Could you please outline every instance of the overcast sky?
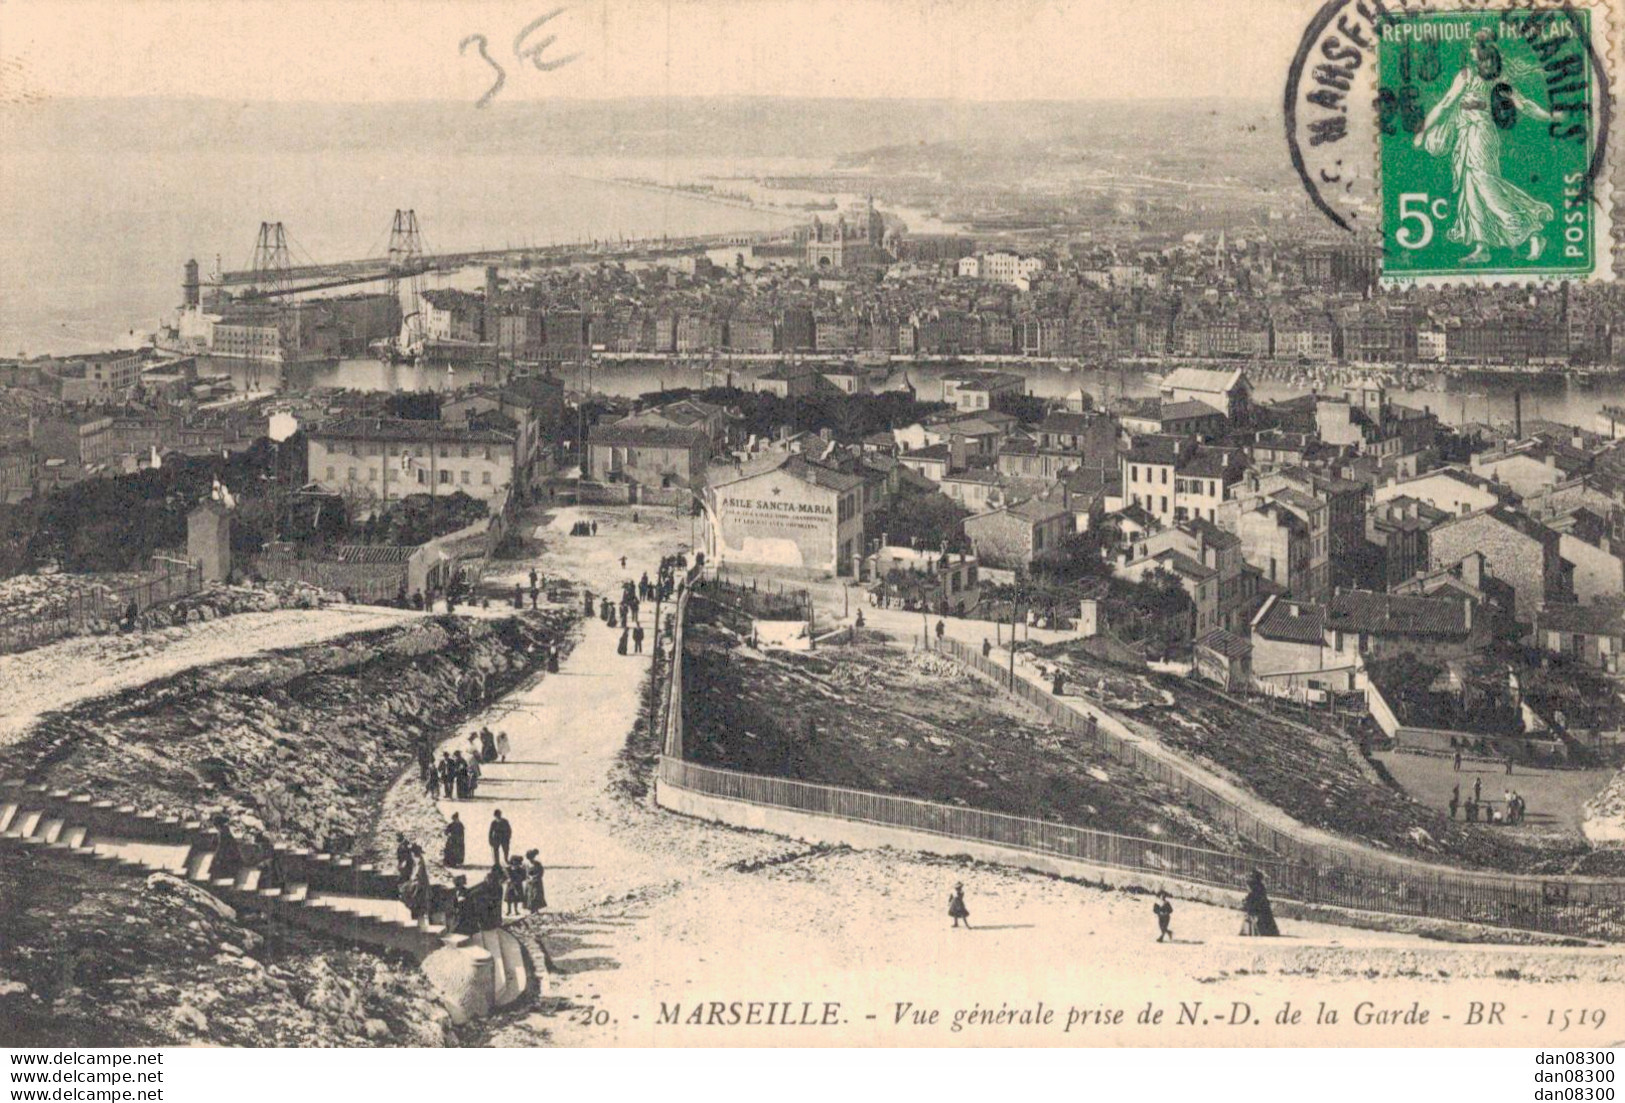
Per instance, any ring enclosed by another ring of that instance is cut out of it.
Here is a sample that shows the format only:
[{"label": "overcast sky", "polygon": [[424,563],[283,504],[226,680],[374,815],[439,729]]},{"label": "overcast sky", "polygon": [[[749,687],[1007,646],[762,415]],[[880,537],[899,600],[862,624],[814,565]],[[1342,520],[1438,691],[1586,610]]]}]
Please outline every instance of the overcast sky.
[{"label": "overcast sky", "polygon": [[507,71],[503,99],[737,95],[944,98],[979,100],[1142,98],[1200,96],[1271,98],[1279,96],[1288,63],[1315,6],[1311,0],[592,0],[572,3],[524,42],[527,47],[554,33],[543,59],[581,55],[560,69],[540,73],[515,55],[514,38],[528,23],[561,7],[561,0],[0,0],[0,90],[7,101],[24,96],[202,96],[257,100],[390,101],[408,99],[477,99],[493,83],[496,72],[470,48],[459,56],[459,43],[471,33],[485,34],[491,57]]}]

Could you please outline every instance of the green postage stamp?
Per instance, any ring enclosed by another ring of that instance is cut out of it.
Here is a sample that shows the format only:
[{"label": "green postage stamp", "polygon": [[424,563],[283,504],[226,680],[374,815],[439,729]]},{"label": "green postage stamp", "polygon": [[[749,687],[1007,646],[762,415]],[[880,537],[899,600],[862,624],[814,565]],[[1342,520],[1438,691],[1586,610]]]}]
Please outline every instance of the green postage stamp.
[{"label": "green postage stamp", "polygon": [[1384,283],[1518,282],[1612,277],[1606,141],[1611,104],[1593,23],[1608,16],[1586,8],[1509,6],[1471,10],[1389,11],[1378,23],[1376,102]]}]

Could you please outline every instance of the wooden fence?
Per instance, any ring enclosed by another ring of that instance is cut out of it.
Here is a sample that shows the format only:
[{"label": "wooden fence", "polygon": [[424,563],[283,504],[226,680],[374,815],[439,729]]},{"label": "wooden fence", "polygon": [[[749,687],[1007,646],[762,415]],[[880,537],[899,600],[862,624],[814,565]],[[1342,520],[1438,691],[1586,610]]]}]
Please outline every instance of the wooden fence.
[{"label": "wooden fence", "polygon": [[[940,641],[940,650],[1003,686],[1065,730],[1088,738],[1107,754],[1172,789],[1214,821],[1276,856],[1248,857],[1032,819],[882,794],[708,767],[685,761],[683,727],[682,644],[688,592],[677,608],[665,750],[659,766],[661,783],[716,798],[908,830],[1242,891],[1251,870],[1262,871],[1273,895],[1305,904],[1525,929],[1572,936],[1625,941],[1625,881],[1596,878],[1534,877],[1449,869],[1391,859],[1351,843],[1347,849],[1328,846],[1273,824],[1170,762],[1107,730],[1110,723],[1079,712],[1019,676],[1011,686],[1007,671],[953,639]],[[730,594],[707,582],[701,593],[727,601]]]},{"label": "wooden fence", "polygon": [[154,570],[144,581],[116,586],[95,585],[53,602],[48,607],[32,614],[0,620],[0,654],[29,650],[84,631],[94,625],[118,622],[125,616],[133,600],[138,612],[194,592],[202,587],[202,569],[194,565],[175,565],[166,561],[161,569]]}]

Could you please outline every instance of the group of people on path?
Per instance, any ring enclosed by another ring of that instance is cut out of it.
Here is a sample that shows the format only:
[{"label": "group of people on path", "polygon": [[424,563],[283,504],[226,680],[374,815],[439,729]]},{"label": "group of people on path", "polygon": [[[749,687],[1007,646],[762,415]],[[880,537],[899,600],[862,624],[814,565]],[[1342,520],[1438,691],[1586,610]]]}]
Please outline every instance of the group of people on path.
[{"label": "group of people on path", "polygon": [[[1242,906],[1245,918],[1241,931],[1242,936],[1261,937],[1278,937],[1280,933],[1266,889],[1262,872],[1255,870],[1249,875],[1248,890]],[[1160,889],[1152,909],[1158,925],[1157,942],[1175,941],[1171,926],[1173,907],[1168,892]],[[971,929],[963,882],[956,882],[949,896],[948,913],[954,928]]]},{"label": "group of people on path", "polygon": [[1518,792],[1509,787],[1504,791],[1502,808],[1498,813],[1492,802],[1482,800],[1482,779],[1475,777],[1470,796],[1463,802],[1460,782],[1454,783],[1448,805],[1450,816],[1454,820],[1460,807],[1465,823],[1483,822],[1516,825],[1524,821],[1526,810],[1526,801]]},{"label": "group of people on path", "polygon": [[[522,857],[506,855],[507,842],[503,843],[506,862],[495,859],[480,883],[471,887],[465,874],[455,874],[449,887],[435,885],[421,846],[400,835],[396,855],[401,899],[415,919],[424,919],[436,913],[443,915],[447,932],[470,934],[502,926],[505,915],[535,914],[547,907],[544,883],[545,869],[534,848]],[[456,870],[461,864],[463,843],[460,817],[454,812],[447,833],[444,857],[446,868]],[[502,822],[498,811],[492,824]]]},{"label": "group of people on path", "polygon": [[[652,581],[647,571],[636,583],[629,580],[623,581],[619,598],[615,601],[586,589],[583,593],[583,615],[590,617],[595,616],[610,628],[621,630],[616,652],[621,655],[642,654],[647,634],[641,620],[642,607],[645,603],[667,601],[680,594],[684,583],[681,574],[688,567],[686,554],[662,557],[658,566],[656,579]],[[627,559],[623,556],[621,562],[624,568]],[[655,651],[658,656],[659,648],[657,640]]]},{"label": "group of people on path", "polygon": [[[482,774],[482,764],[506,761],[511,747],[510,738],[505,731],[494,732],[485,726],[469,735],[467,754],[461,749],[442,752],[438,762],[434,757],[432,745],[426,740],[420,743],[417,750],[420,779],[432,799],[469,800],[478,789]],[[550,646],[548,662],[549,671],[557,671],[556,646]]]}]

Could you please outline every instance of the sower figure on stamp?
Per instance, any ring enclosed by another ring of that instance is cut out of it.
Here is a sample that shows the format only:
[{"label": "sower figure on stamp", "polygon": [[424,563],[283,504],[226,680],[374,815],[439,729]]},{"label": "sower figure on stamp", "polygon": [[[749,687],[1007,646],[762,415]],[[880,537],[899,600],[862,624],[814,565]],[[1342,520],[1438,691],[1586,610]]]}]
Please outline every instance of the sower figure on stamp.
[{"label": "sower figure on stamp", "polygon": [[1531,63],[1504,57],[1489,31],[1481,29],[1447,93],[1429,112],[1412,143],[1432,155],[1451,159],[1456,216],[1446,235],[1448,240],[1474,247],[1460,264],[1488,263],[1490,248],[1516,249],[1528,243],[1527,259],[1538,259],[1548,244],[1542,231],[1554,218],[1553,208],[1509,182],[1502,173],[1499,127],[1491,112],[1497,89],[1505,89],[1516,109],[1546,123],[1556,120],[1563,112],[1550,112],[1519,91],[1514,82],[1542,71]]}]

